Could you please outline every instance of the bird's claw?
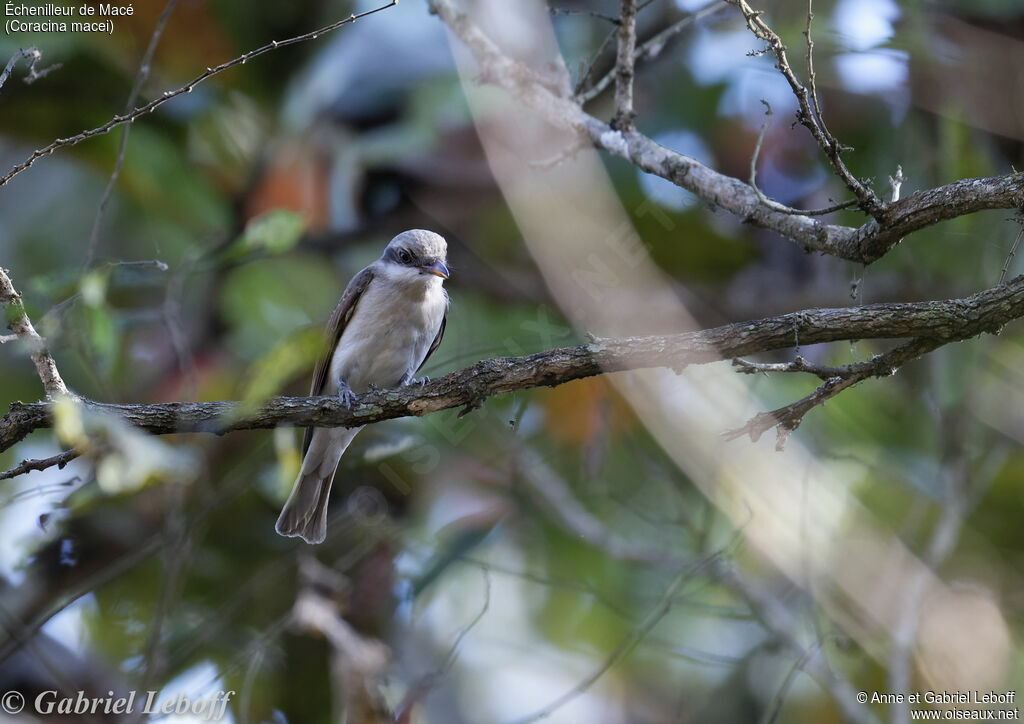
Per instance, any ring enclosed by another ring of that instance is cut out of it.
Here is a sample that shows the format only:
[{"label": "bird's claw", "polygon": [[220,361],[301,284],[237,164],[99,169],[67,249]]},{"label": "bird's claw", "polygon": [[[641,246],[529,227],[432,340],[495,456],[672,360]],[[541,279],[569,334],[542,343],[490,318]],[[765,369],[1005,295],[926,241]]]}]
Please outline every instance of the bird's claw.
[{"label": "bird's claw", "polygon": [[347,383],[343,380],[338,380],[338,399],[341,404],[350,409],[355,406],[357,400],[357,396],[351,389]]}]

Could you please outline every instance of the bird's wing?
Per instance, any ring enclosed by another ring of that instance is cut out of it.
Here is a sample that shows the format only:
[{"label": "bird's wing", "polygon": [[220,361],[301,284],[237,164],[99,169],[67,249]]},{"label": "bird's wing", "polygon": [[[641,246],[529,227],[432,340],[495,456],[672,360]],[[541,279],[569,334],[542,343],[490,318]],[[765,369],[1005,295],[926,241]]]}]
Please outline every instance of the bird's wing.
[{"label": "bird's wing", "polygon": [[[349,282],[330,318],[326,330],[324,351],[318,361],[316,366],[310,391],[310,396],[321,395],[326,381],[334,351],[356,308],[358,302],[367,287],[374,277],[372,267],[366,267]],[[312,439],[313,427],[306,427],[302,447],[302,453],[304,457]]]},{"label": "bird's wing", "polygon": [[416,371],[419,371],[430,357],[436,350],[441,343],[445,330],[446,325],[447,309],[442,319],[438,331],[429,348],[423,360],[420,364]]}]

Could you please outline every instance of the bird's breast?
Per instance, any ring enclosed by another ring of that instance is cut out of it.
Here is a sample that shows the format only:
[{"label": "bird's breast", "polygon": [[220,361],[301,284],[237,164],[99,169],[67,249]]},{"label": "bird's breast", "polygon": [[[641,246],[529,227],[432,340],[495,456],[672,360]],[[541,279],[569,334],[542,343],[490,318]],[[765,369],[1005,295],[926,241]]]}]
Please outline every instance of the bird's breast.
[{"label": "bird's breast", "polygon": [[384,388],[395,386],[419,367],[440,327],[448,302],[441,285],[432,283],[425,289],[412,289],[374,279],[359,300],[334,352],[326,385],[328,394],[337,394],[337,379],[344,379],[354,392],[362,393],[371,385]]}]

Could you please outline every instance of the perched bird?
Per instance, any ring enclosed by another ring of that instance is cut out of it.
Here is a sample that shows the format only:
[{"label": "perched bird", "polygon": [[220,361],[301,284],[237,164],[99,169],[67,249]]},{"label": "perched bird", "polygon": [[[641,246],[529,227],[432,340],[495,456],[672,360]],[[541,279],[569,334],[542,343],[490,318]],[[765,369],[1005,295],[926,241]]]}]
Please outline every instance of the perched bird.
[{"label": "perched bird", "polygon": [[[417,371],[440,344],[445,329],[448,297],[442,282],[449,277],[446,240],[436,233],[419,229],[402,232],[390,241],[381,257],[358,273],[348,284],[327,325],[327,346],[315,369],[310,395],[337,395],[342,403],[351,407],[357,396],[372,387],[386,388],[409,383]],[[340,458],[361,427],[351,428],[306,428],[301,469],[275,526],[279,535],[297,536],[309,543],[321,543],[326,537],[328,497]]]}]

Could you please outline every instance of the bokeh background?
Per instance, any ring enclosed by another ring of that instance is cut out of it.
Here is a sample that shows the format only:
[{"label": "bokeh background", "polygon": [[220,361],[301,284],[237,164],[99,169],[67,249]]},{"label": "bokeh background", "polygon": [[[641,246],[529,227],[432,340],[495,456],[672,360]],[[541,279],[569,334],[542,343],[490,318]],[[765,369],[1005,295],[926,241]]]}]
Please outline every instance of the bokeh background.
[{"label": "bokeh background", "polygon": [[[91,422],[103,454],[0,482],[0,603],[7,633],[0,649],[0,690],[158,690],[165,696],[235,690],[225,722],[339,722],[368,671],[374,695],[418,722],[509,722],[539,711],[575,688],[579,695],[551,710],[551,722],[829,722],[849,717],[753,606],[712,574],[617,559],[604,545],[575,537],[523,482],[523,459],[534,460],[609,532],[695,560],[712,553],[726,559],[793,616],[795,635],[856,690],[889,692],[895,665],[888,645],[867,646],[743,543],[742,530],[707,501],[603,377],[493,398],[464,418],[455,411],[374,425],[361,433],[338,470],[330,540],[316,549],[275,536],[272,526],[299,464],[298,432],[287,430],[150,438],[105,420]],[[88,398],[113,402],[242,399],[305,393],[323,325],[348,279],[402,229],[431,228],[449,239],[451,307],[444,343],[423,371],[434,377],[491,356],[519,355],[583,341],[544,283],[483,154],[444,27],[421,0],[408,1],[311,42],[281,49],[227,71],[126,127],[53,154],[0,188],[0,256],[70,387]],[[955,589],[977,591],[1000,612],[1001,660],[986,685],[1003,692],[1021,683],[1022,570],[1022,328],[1017,323],[994,335],[944,347],[889,379],[868,381],[811,413],[794,437],[820,460],[842,469],[853,496]],[[911,2],[839,0],[814,4],[817,79],[830,129],[854,150],[846,161],[881,192],[899,164],[908,178],[902,192],[1024,168],[1024,4],[1012,1]],[[703,327],[812,307],[962,297],[997,283],[1019,225],[1008,210],[976,214],[922,230],[870,268],[799,250],[618,159],[603,158],[617,196],[674,291]],[[795,98],[738,16],[724,4],[637,67],[638,127],[664,145],[744,179],[768,102],[773,110],[760,159],[758,184],[772,199],[808,209],[846,198],[804,128],[792,126]],[[151,0],[117,21],[114,35],[14,34],[0,38],[0,60],[31,44],[61,68],[28,86],[19,67],[0,91],[0,171],[53,140],[99,125],[122,111],[164,4]],[[172,9],[139,97],[144,102],[245,51],[374,7],[365,1],[292,3],[180,0]],[[612,68],[611,23],[618,3],[565,1],[551,19],[571,75],[592,61],[596,78]],[[0,407],[43,395],[24,348],[0,345]],[[359,670],[295,603],[324,603],[365,646],[369,663]],[[801,74],[805,6],[795,2],[763,2]],[[767,410],[810,392],[815,381],[784,376],[746,379]],[[638,16],[642,40],[707,3],[653,0]],[[48,429],[0,455],[0,469],[61,451]],[[803,348],[806,357],[838,364],[867,358],[881,348],[860,342]],[[124,163],[105,210],[98,212],[126,129]],[[598,117],[612,116],[610,92],[587,106]],[[894,710],[879,704],[860,713],[889,721]],[[927,675],[910,664],[913,688],[928,689]]]}]

